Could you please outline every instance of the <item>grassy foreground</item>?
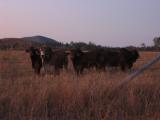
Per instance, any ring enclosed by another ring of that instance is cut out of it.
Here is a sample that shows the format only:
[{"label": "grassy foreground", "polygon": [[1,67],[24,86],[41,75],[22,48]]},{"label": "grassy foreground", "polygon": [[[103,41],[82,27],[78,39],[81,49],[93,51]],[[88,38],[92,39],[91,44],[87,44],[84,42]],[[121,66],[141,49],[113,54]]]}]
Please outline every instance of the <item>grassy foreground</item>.
[{"label": "grassy foreground", "polygon": [[[58,76],[49,75],[43,76],[38,76],[34,75],[31,66],[30,62],[29,55],[22,51],[0,51],[0,120],[159,120],[160,118],[160,62],[156,64],[134,80],[128,84],[125,88],[121,89],[116,92],[112,93],[112,91],[124,78],[130,74],[130,72],[113,71],[109,71],[101,73],[94,71],[94,70],[84,74],[84,75],[78,77],[72,72],[68,72],[64,71]],[[142,65],[146,63],[155,56],[160,53],[150,52],[142,52],[141,57],[138,61],[134,66],[134,70],[138,69]]]}]

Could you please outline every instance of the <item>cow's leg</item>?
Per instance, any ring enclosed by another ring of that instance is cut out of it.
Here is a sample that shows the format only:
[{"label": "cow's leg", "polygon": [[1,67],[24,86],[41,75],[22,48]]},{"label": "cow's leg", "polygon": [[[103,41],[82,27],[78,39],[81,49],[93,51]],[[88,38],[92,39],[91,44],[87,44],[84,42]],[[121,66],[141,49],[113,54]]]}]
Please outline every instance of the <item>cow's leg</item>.
[{"label": "cow's leg", "polygon": [[125,64],[121,64],[123,65],[120,65],[121,70],[124,71],[126,70],[126,68]]},{"label": "cow's leg", "polygon": [[134,66],[133,65],[131,62],[128,66],[129,70],[130,69]]},{"label": "cow's leg", "polygon": [[37,67],[39,68],[34,68],[34,70],[35,74],[39,75],[40,73],[40,69],[42,68]]},{"label": "cow's leg", "polygon": [[80,68],[77,68],[76,71],[77,75],[80,75],[81,73],[81,72]]},{"label": "cow's leg", "polygon": [[131,62],[128,66],[129,72],[133,72],[132,71],[133,64]]},{"label": "cow's leg", "polygon": [[75,68],[75,70],[78,76],[79,75],[83,73],[83,67],[78,66],[78,67]]},{"label": "cow's leg", "polygon": [[75,68],[76,75],[79,75],[81,73],[78,71],[81,71],[77,68]]},{"label": "cow's leg", "polygon": [[64,68],[67,72],[68,70],[68,64],[64,64]]},{"label": "cow's leg", "polygon": [[34,64],[34,71],[36,74],[40,74],[41,69],[42,65],[41,64],[37,62],[37,63]]},{"label": "cow's leg", "polygon": [[98,72],[105,72],[106,70],[106,66],[104,65],[102,66],[98,66],[97,68]]},{"label": "cow's leg", "polygon": [[84,67],[80,67],[80,74],[83,74]]},{"label": "cow's leg", "polygon": [[55,76],[60,74],[60,68],[57,66],[55,66],[54,69],[54,74]]}]

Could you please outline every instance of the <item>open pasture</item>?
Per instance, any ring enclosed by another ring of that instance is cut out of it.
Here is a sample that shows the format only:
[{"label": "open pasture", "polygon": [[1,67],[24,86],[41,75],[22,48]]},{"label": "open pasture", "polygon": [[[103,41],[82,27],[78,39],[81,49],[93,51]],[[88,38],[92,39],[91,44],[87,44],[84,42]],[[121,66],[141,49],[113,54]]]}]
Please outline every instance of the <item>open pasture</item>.
[{"label": "open pasture", "polygon": [[[0,51],[0,119],[7,120],[48,120],[52,119],[56,120],[145,120],[159,120],[160,118],[160,61],[147,70],[142,74],[129,83],[125,88],[118,91],[112,95],[114,97],[109,97],[114,87],[130,74],[130,72],[115,71],[98,72],[94,70],[84,74],[77,77],[72,71],[68,72],[64,71],[58,76],[49,75],[41,76],[34,75],[33,71],[31,67],[31,63],[29,55],[23,51]],[[133,70],[138,69],[160,53],[156,52],[140,52],[140,58],[134,65]]]}]

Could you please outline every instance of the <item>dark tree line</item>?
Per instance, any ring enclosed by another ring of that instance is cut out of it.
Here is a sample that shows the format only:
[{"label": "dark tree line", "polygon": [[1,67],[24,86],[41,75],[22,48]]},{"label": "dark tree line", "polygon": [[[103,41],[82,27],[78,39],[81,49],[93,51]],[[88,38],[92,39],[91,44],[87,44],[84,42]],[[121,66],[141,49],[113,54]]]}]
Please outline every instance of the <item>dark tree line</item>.
[{"label": "dark tree line", "polygon": [[[0,49],[3,50],[11,49],[16,50],[23,50],[27,48],[28,47],[32,46],[37,47],[41,47],[48,46],[52,48],[74,48],[72,49],[76,48],[85,49],[90,49],[105,48],[114,48],[112,47],[97,45],[91,42],[87,43],[83,42],[73,42],[73,41],[69,43],[64,44],[64,43],[59,42],[56,44],[38,44],[33,42],[31,43],[27,43],[19,44],[15,42],[16,43],[11,44],[7,43],[9,44],[2,44],[1,40],[0,43]],[[153,45],[151,46],[146,46],[145,43],[142,43],[140,47],[130,46],[126,47],[129,48],[137,48],[138,50],[145,51],[160,51],[160,37],[155,37],[153,40]],[[118,46],[117,48],[119,48]]]}]

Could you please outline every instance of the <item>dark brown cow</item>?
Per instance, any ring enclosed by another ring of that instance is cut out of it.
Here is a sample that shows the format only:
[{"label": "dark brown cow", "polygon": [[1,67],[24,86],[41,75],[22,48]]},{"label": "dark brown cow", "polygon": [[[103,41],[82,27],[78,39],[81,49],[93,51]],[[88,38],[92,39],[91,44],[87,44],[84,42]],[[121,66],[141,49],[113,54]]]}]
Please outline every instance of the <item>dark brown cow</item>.
[{"label": "dark brown cow", "polygon": [[66,54],[65,50],[61,49],[53,50],[51,48],[47,47],[46,49],[45,47],[45,51],[44,54],[45,52],[44,61],[44,65],[49,65],[55,68],[54,69],[54,70],[56,74],[59,74],[60,71],[63,67],[67,69],[68,61],[67,56],[67,52]]},{"label": "dark brown cow", "polygon": [[97,68],[98,64],[97,62],[100,54],[99,55],[99,50],[95,50],[85,51],[85,52],[79,49],[75,49],[71,51],[72,57],[71,57],[73,64],[73,66],[77,74],[80,74],[84,72],[82,71],[86,68],[89,69],[91,68],[95,68],[93,67]]},{"label": "dark brown cow", "polygon": [[101,54],[98,60],[98,67],[101,69],[105,70],[106,67],[116,67],[120,65],[120,55],[118,51],[117,50],[109,49],[103,49],[100,54]]},{"label": "dark brown cow", "polygon": [[121,48],[123,49],[120,49],[120,53],[123,59],[122,58],[122,62],[126,63],[125,64],[125,67],[122,68],[122,70],[125,70],[126,68],[131,69],[133,65],[133,62],[134,64],[139,57],[140,57],[138,51],[135,49],[129,50],[125,48]]},{"label": "dark brown cow", "polygon": [[30,54],[30,56],[32,64],[32,68],[33,68],[35,73],[38,74],[40,74],[40,71],[42,67],[42,61],[40,56],[40,52],[39,49],[32,47],[31,47],[25,51]]},{"label": "dark brown cow", "polygon": [[120,67],[121,69],[121,70],[125,71],[127,68],[130,69],[132,68],[134,62],[136,62],[137,58],[138,60],[139,54],[137,50],[129,50],[125,48],[120,48],[122,49],[105,49],[101,51],[101,54],[98,62],[100,67],[100,68],[105,70],[106,65],[108,67]]}]

